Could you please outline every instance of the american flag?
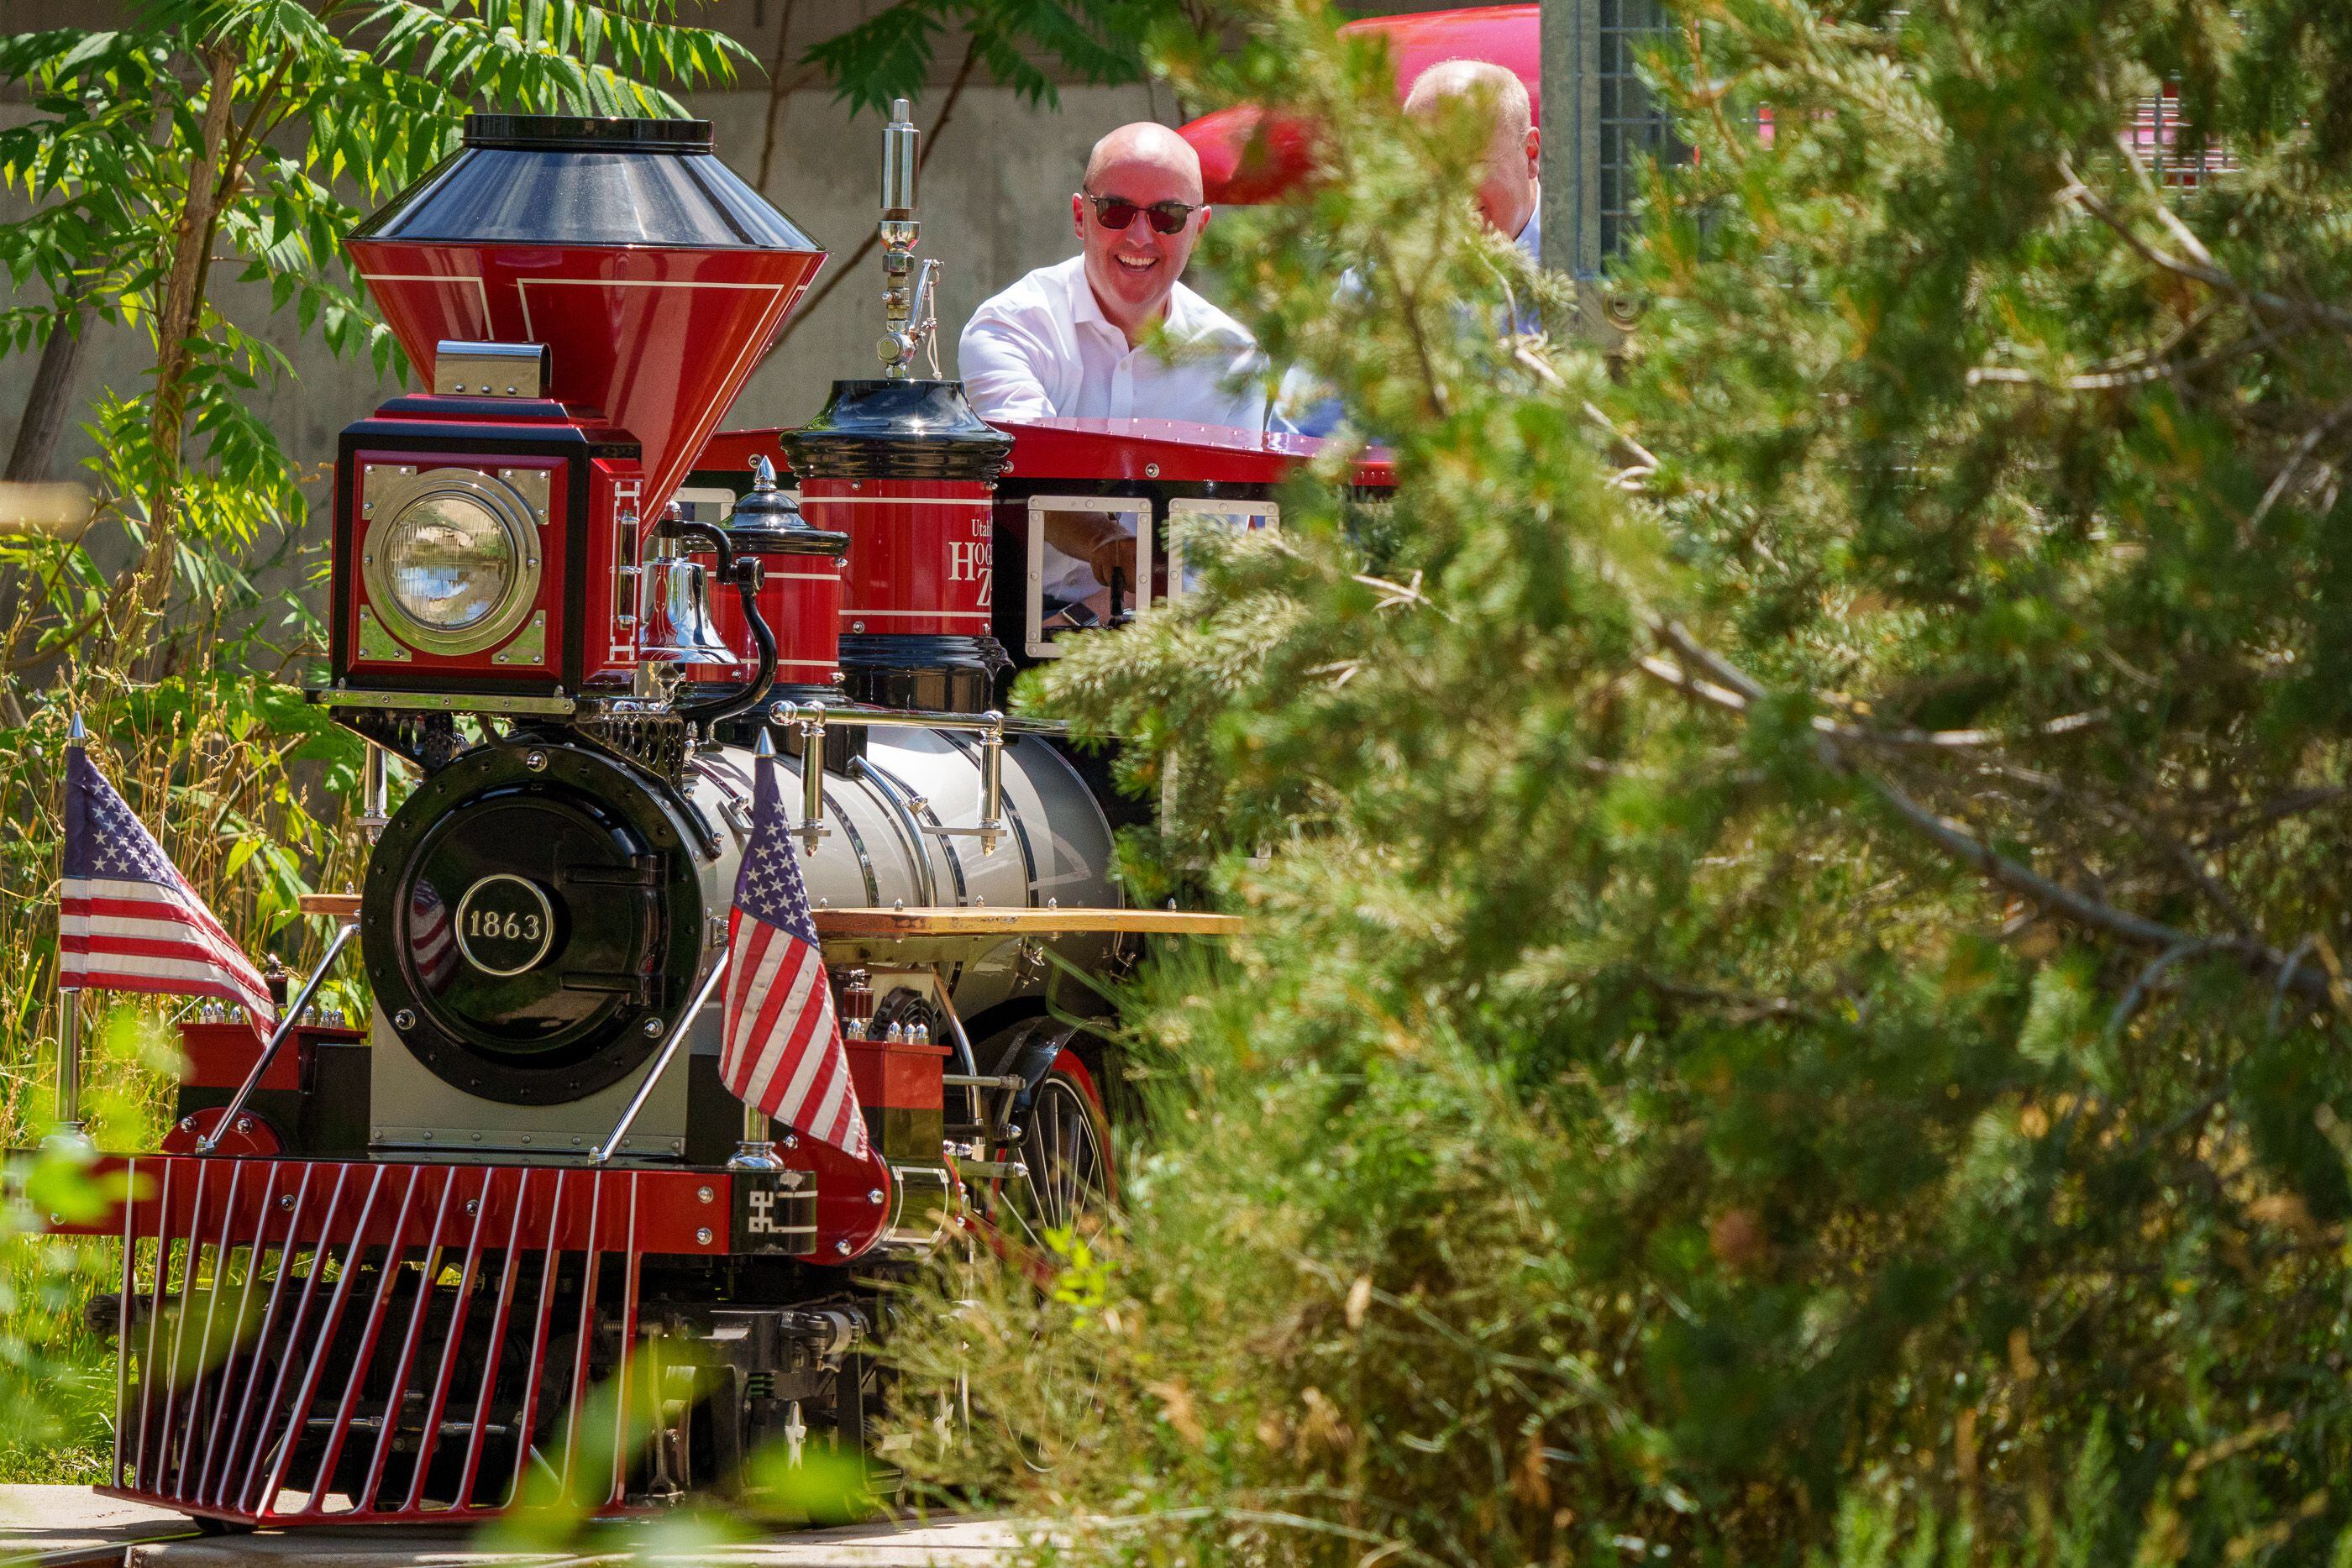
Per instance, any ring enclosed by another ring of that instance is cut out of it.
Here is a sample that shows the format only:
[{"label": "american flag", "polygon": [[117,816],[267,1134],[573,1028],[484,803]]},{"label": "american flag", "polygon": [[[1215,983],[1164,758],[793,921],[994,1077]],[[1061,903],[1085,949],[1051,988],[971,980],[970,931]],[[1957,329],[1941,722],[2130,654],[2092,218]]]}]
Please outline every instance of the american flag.
[{"label": "american flag", "polygon": [[68,747],[64,871],[60,908],[59,987],[207,997],[242,1007],[257,1031],[266,1034],[275,1017],[268,988],[257,971],[79,746]]},{"label": "american flag", "polygon": [[861,1158],[867,1153],[867,1134],[836,1018],[804,886],[781,806],[774,758],[763,756],[757,763],[751,833],[743,856],[730,920],[730,959],[720,1073],[735,1096],[800,1132]]}]

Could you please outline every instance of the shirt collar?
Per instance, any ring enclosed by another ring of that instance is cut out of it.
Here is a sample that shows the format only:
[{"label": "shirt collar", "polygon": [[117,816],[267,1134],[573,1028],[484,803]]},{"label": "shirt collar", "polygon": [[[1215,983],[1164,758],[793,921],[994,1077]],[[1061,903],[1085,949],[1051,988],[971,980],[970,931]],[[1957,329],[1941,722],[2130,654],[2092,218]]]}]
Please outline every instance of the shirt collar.
[{"label": "shirt collar", "polygon": [[1542,204],[1541,187],[1538,182],[1536,190],[1536,199],[1528,219],[1515,239],[1515,244],[1533,261],[1540,264],[1541,256],[1540,235],[1540,218]]},{"label": "shirt collar", "polygon": [[[1117,340],[1123,352],[1129,348],[1124,331],[1104,315],[1087,273],[1083,253],[1075,259],[1071,319],[1076,326],[1092,326]],[[1164,329],[1171,343],[1188,341],[1193,315],[1191,292],[1180,280],[1172,287],[1163,318]]]},{"label": "shirt collar", "polygon": [[1083,254],[1074,259],[1072,290],[1071,319],[1076,327],[1092,326],[1123,339],[1123,334],[1104,316],[1087,274],[1085,257]]}]

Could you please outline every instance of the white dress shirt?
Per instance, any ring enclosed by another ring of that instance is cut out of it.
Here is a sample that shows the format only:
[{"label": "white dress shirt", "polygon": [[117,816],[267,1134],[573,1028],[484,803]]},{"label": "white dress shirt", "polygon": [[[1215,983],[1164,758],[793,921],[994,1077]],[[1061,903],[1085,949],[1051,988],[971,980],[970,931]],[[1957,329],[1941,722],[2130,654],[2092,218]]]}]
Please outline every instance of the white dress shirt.
[{"label": "white dress shirt", "polygon": [[964,329],[959,344],[959,369],[969,400],[982,419],[1021,420],[1048,417],[1166,419],[1262,430],[1266,400],[1262,358],[1246,329],[1179,281],[1168,302],[1164,332],[1175,362],[1161,359],[1150,346],[1129,347],[1124,333],[1106,319],[1085,276],[1084,256],[1031,272],[982,306]]},{"label": "white dress shirt", "polygon": [[[1274,400],[1269,425],[1276,432],[1319,437],[1328,436],[1340,423],[1345,413],[1339,400],[1302,365],[1293,365],[1285,372]],[[1533,265],[1541,266],[1540,189],[1538,185],[1536,204],[1514,242]],[[1358,271],[1352,268],[1344,275],[1334,295],[1335,303],[1353,303],[1362,297],[1366,287]],[[1510,327],[1522,335],[1538,331],[1539,322],[1531,301],[1520,300]]]},{"label": "white dress shirt", "polygon": [[[958,352],[959,370],[970,403],[983,419],[1014,421],[1049,417],[1171,420],[1262,431],[1267,402],[1265,365],[1248,330],[1180,281],[1168,301],[1163,333],[1173,362],[1146,345],[1130,347],[1123,331],[1106,319],[1085,275],[1084,255],[1031,272],[982,306],[961,332]],[[1041,569],[1049,604],[1085,599],[1099,587],[1087,563],[1046,545]]]}]

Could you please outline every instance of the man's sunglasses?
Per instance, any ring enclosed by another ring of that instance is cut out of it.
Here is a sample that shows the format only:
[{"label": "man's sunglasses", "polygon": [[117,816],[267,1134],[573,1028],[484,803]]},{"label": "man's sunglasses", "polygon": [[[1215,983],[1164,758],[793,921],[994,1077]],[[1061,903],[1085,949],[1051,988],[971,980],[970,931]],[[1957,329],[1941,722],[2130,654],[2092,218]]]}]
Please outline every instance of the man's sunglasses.
[{"label": "man's sunglasses", "polygon": [[1199,206],[1174,201],[1165,201],[1146,206],[1126,199],[1081,192],[1080,197],[1093,205],[1097,222],[1107,230],[1125,231],[1139,213],[1147,216],[1153,230],[1161,235],[1173,235],[1181,230]]}]

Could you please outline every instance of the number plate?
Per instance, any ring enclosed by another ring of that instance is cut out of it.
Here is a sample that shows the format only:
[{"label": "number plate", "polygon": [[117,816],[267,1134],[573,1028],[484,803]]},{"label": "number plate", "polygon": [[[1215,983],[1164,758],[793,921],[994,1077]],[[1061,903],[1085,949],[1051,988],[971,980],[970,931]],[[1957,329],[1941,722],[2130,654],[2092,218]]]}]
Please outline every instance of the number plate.
[{"label": "number plate", "polygon": [[502,977],[522,974],[546,957],[553,939],[552,909],[545,894],[533,883],[512,873],[493,873],[474,883],[458,901],[455,936],[461,953],[473,967],[487,974]]}]

